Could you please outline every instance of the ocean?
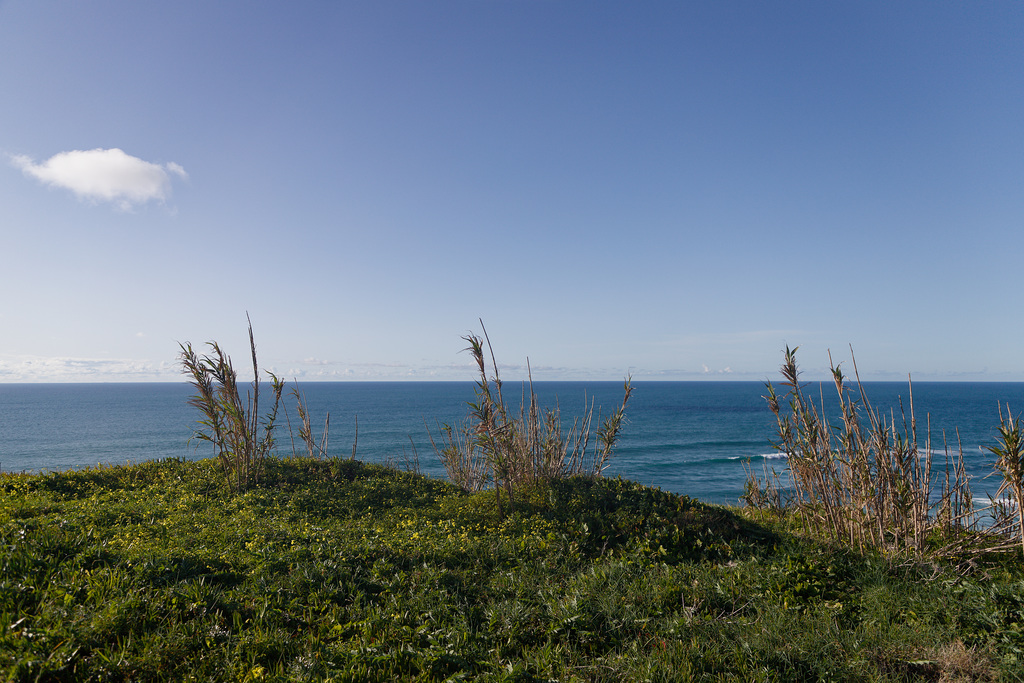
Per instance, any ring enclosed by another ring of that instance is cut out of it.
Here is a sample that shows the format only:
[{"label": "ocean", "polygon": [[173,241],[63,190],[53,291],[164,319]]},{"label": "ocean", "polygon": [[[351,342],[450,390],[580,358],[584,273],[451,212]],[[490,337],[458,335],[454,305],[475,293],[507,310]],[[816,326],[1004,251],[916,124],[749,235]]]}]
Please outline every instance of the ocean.
[{"label": "ocean", "polygon": [[[755,382],[637,382],[619,445],[606,475],[620,476],[708,502],[736,504],[743,492],[746,466],[785,473],[786,459],[772,447],[776,423],[763,398],[765,385]],[[51,471],[164,458],[205,458],[214,455],[211,444],[189,441],[198,413],[186,403],[193,389],[183,382],[144,384],[0,384],[0,469],[7,471]],[[437,436],[440,424],[457,424],[465,419],[475,386],[470,382],[310,383],[298,385],[306,399],[317,434],[330,412],[329,454],[348,458],[358,431],[356,456],[363,461],[403,463],[416,459],[425,475],[446,476],[431,446],[430,434]],[[920,446],[923,450],[929,422],[935,466],[943,466],[945,445],[953,452],[962,444],[975,498],[983,499],[998,488],[997,477],[984,478],[992,471],[993,458],[985,448],[996,443],[999,403],[1019,411],[1024,405],[1024,383],[961,383],[923,382],[912,385]],[[606,417],[622,400],[622,382],[537,382],[534,387],[543,407],[558,406],[564,419],[581,414],[590,402]],[[865,382],[865,392],[874,407],[894,416],[901,425],[900,399],[910,415],[907,383]],[[836,418],[833,385],[808,384],[807,395],[825,400],[825,413]],[[279,416],[278,452],[285,456],[293,452],[284,413]],[[505,383],[505,400],[518,406],[522,390],[520,383]],[[287,412],[296,435],[298,430],[294,400],[287,395]]]}]

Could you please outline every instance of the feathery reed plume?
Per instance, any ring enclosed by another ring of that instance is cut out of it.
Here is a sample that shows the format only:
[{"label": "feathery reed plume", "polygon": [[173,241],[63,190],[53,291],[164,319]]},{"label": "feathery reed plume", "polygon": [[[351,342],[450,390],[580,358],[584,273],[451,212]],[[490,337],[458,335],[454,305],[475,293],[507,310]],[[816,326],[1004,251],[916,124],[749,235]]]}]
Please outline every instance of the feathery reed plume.
[{"label": "feathery reed plume", "polygon": [[[938,530],[948,539],[964,533],[976,523],[961,451],[951,462],[947,449],[945,481],[937,498],[933,495],[933,454],[929,433],[923,453],[918,446],[917,422],[913,404],[913,384],[909,384],[909,415],[900,399],[900,430],[894,411],[885,417],[870,404],[853,357],[856,391],[847,386],[847,377],[829,355],[832,378],[839,402],[839,419],[833,423],[824,418],[824,396],[819,400],[820,409],[806,395],[800,381],[795,349],[787,348],[780,371],[786,392],[781,398],[769,381],[765,399],[776,418],[778,439],[772,446],[786,455],[792,494],[790,504],[808,534],[829,538],[862,549],[873,547],[899,554],[924,555]],[[780,506],[778,486],[766,477],[763,481],[748,468],[744,500],[753,507]]]},{"label": "feathery reed plume", "polygon": [[201,417],[192,438],[213,443],[229,488],[235,492],[244,491],[258,483],[264,461],[274,444],[274,424],[280,403],[284,382],[271,372],[273,407],[266,415],[259,415],[260,380],[255,345],[251,323],[249,319],[249,335],[254,377],[251,387],[243,400],[231,360],[216,342],[207,342],[212,352],[209,356],[197,354],[190,343],[179,344],[183,373],[191,377],[190,382],[197,392],[187,403],[200,411]]},{"label": "feathery reed plume", "polygon": [[625,411],[633,390],[630,377],[625,380],[623,401],[617,410],[596,429],[597,448],[590,450],[594,409],[592,400],[582,416],[574,417],[570,423],[563,420],[559,407],[541,409],[535,393],[529,359],[527,363],[529,381],[523,385],[523,394],[518,411],[513,412],[505,401],[498,366],[486,329],[481,321],[483,338],[472,333],[463,337],[478,373],[475,385],[475,400],[468,404],[470,410],[467,422],[457,427],[439,424],[440,446],[431,434],[431,443],[452,481],[467,490],[479,491],[493,484],[499,515],[504,515],[505,505],[514,510],[516,489],[530,482],[582,475],[601,476],[607,467],[625,423]]}]

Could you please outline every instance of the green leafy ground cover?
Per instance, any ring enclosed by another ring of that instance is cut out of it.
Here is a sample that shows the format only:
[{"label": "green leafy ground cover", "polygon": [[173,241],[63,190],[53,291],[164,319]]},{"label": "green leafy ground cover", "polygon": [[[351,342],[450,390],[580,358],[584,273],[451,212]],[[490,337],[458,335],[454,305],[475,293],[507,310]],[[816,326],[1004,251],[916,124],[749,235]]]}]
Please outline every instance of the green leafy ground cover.
[{"label": "green leafy ground cover", "polygon": [[499,519],[491,492],[468,494],[443,481],[349,460],[269,459],[262,485],[239,495],[228,491],[215,461],[170,461],[42,475],[0,474],[0,675],[8,680],[143,681],[465,680],[498,681],[853,680],[1017,680],[1024,665],[1024,576],[1017,557],[972,568],[950,564],[908,564],[799,539],[775,523],[751,521],[741,510],[708,505],[616,479],[567,479],[520,491],[514,513]]}]

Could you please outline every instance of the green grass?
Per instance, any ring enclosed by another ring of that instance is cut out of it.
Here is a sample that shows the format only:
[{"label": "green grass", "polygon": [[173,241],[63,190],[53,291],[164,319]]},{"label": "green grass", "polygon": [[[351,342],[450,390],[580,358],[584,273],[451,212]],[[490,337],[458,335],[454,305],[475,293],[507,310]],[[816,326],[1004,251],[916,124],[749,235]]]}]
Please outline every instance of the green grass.
[{"label": "green grass", "polygon": [[755,523],[740,510],[711,506],[621,480],[577,478],[533,485],[519,493],[515,513],[499,518],[490,492],[469,494],[445,482],[353,460],[268,459],[260,487],[231,495],[215,461],[167,461],[44,475],[0,474],[0,678],[19,681],[309,681],[469,680],[494,681],[853,680],[1016,680],[1024,662],[1024,576],[1018,554],[971,567],[942,564],[906,564],[798,538],[769,517]]}]

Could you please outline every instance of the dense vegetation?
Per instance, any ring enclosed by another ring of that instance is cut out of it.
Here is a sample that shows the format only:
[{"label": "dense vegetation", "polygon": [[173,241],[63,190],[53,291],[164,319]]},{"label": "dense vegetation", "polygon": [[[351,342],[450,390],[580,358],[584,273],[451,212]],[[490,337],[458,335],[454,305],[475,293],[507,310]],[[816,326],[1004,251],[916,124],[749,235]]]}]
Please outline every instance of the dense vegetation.
[{"label": "dense vegetation", "polygon": [[784,528],[785,516],[711,506],[621,480],[583,477],[537,482],[517,492],[516,510],[498,516],[492,491],[471,493],[445,482],[349,459],[266,459],[260,486],[233,493],[217,460],[160,462],[40,475],[0,474],[0,675],[7,680],[143,681],[406,680],[560,681],[719,680],[1015,680],[1024,662],[1024,576],[1016,553],[972,563],[907,561],[797,537]]}]

